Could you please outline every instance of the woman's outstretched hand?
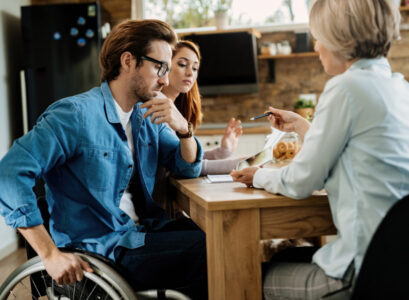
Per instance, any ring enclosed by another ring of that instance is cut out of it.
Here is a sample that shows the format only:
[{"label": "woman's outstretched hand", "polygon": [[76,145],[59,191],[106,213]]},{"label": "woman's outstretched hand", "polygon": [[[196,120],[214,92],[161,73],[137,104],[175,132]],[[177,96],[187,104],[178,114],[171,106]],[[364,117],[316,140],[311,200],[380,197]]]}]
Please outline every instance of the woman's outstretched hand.
[{"label": "woman's outstretched hand", "polygon": [[241,121],[239,120],[235,120],[235,118],[232,118],[227,125],[225,132],[222,138],[221,143],[222,148],[226,149],[227,150],[231,153],[235,150],[238,144],[239,137],[242,135],[243,131],[241,126]]},{"label": "woman's outstretched hand", "polygon": [[274,114],[269,116],[268,117],[271,126],[281,131],[288,132],[296,132],[303,140],[305,134],[308,130],[310,126],[310,123],[300,115],[291,111],[282,110],[271,107],[269,107],[269,110],[265,112],[271,112]]}]

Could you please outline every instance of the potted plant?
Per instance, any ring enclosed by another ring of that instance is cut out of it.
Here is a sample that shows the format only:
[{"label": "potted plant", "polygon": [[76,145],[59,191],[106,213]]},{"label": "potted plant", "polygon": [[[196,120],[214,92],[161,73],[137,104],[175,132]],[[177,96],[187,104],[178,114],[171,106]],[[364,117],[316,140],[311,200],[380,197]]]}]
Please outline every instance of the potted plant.
[{"label": "potted plant", "polygon": [[310,121],[312,120],[314,114],[314,110],[315,106],[312,100],[307,100],[300,98],[296,100],[295,105],[295,109],[294,111],[299,114],[305,118]]},{"label": "potted plant", "polygon": [[231,4],[232,0],[218,0],[216,7],[214,11],[215,19],[215,25],[218,30],[226,29],[228,25],[228,10],[231,6]]}]

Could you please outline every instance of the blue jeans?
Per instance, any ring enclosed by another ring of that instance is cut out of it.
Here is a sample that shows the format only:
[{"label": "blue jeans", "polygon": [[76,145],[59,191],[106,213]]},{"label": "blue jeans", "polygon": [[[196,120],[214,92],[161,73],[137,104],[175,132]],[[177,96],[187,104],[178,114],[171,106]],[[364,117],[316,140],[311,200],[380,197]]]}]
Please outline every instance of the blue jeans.
[{"label": "blue jeans", "polygon": [[128,272],[127,277],[129,282],[135,290],[159,289],[175,289],[189,296],[193,299],[207,299],[207,278],[205,234],[190,219],[185,218],[181,219],[168,221],[165,225],[158,226],[152,226],[150,220],[144,224],[146,228],[145,246],[134,249],[121,248],[116,260],[117,263]]}]

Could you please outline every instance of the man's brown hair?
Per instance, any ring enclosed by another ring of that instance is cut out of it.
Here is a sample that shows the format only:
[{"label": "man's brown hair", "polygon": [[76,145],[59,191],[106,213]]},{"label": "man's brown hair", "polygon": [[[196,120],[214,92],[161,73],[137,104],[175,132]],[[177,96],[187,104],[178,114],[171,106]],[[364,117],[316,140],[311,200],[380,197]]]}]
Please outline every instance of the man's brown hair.
[{"label": "man's brown hair", "polygon": [[101,82],[105,81],[105,80],[109,82],[117,78],[120,72],[121,63],[120,60],[122,53],[128,51],[134,55],[137,59],[137,66],[141,65],[141,60],[138,60],[139,57],[145,55],[150,52],[151,42],[155,40],[162,40],[168,42],[173,47],[177,42],[177,37],[172,27],[163,21],[157,20],[148,20],[131,20],[125,21],[115,26],[103,44],[100,55],[101,78]]}]

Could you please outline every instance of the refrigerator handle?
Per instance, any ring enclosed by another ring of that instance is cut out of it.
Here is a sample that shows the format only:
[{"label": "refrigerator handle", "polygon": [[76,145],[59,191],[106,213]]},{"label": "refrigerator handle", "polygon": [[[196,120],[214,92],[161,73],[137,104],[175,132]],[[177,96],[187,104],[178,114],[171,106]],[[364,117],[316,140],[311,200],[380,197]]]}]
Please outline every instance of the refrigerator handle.
[{"label": "refrigerator handle", "polygon": [[25,74],[25,70],[20,70],[20,80],[21,96],[22,112],[23,128],[23,132],[25,135],[28,131],[28,115],[27,100],[26,85]]}]

